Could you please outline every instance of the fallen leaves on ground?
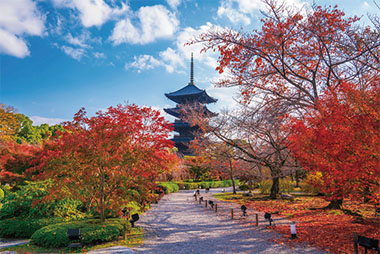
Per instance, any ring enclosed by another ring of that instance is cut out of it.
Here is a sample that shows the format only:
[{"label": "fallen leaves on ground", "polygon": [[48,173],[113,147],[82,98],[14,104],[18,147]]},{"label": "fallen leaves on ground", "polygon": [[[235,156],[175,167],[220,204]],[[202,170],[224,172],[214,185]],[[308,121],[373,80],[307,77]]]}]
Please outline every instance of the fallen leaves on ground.
[{"label": "fallen leaves on ground", "polygon": [[[337,254],[348,253],[353,253],[353,233],[356,232],[360,235],[380,240],[380,217],[374,217],[374,206],[369,204],[363,204],[348,200],[344,202],[343,210],[327,210],[322,208],[327,206],[328,202],[319,197],[297,197],[294,203],[286,200],[258,200],[246,198],[238,200],[229,200],[240,204],[244,203],[249,209],[265,212],[274,213],[273,217],[275,219],[282,218],[287,219],[296,223],[296,231],[297,239],[290,240],[290,228],[289,224],[282,225],[280,224],[272,228],[283,236],[275,241],[279,243],[286,243],[292,246],[296,243],[305,244]],[[359,253],[364,253],[364,248],[359,247]]]}]

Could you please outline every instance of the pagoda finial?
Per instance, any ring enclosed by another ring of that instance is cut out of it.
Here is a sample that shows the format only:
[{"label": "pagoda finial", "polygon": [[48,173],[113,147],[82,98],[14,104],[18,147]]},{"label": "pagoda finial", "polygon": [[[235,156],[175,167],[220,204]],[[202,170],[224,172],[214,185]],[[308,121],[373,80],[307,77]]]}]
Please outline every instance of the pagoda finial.
[{"label": "pagoda finial", "polygon": [[194,70],[193,57],[193,53],[191,53],[191,65],[190,80],[190,84],[194,84]]}]

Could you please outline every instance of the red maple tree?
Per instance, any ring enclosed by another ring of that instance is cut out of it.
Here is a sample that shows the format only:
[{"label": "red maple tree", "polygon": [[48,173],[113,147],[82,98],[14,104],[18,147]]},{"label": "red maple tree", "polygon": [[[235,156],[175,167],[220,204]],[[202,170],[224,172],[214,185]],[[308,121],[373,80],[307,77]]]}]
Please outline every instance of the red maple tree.
[{"label": "red maple tree", "polygon": [[323,185],[318,187],[326,194],[328,199],[340,201],[346,197],[357,198],[365,197],[365,201],[380,202],[380,118],[380,86],[378,81],[370,83],[366,88],[360,88],[354,84],[346,82],[333,92],[329,91],[319,100],[315,109],[310,109],[303,120],[293,120],[293,133],[290,137],[290,146],[296,157],[308,171],[322,171]]},{"label": "red maple tree", "polygon": [[[319,103],[319,96],[330,93],[335,94],[341,93],[345,89],[347,82],[351,82],[360,87],[369,82],[377,82],[376,75],[380,69],[379,53],[380,43],[380,23],[377,17],[372,18],[373,27],[358,25],[358,17],[345,17],[345,13],[336,6],[323,7],[314,5],[311,10],[297,10],[273,0],[264,0],[267,10],[260,29],[249,32],[226,29],[211,30],[189,43],[204,43],[204,51],[212,50],[220,53],[217,70],[221,73],[227,71],[225,77],[217,85],[226,87],[237,86],[244,97],[242,101],[247,103],[258,100],[271,105],[287,108],[287,115],[294,116],[300,119],[310,110],[321,110],[323,104]],[[325,157],[325,164],[330,163],[340,165],[341,156],[329,156],[329,163]],[[340,173],[345,174],[342,178],[350,178],[351,171],[345,172],[339,168]],[[346,195],[342,193],[332,194],[331,197],[341,198]],[[347,181],[342,180],[333,185],[342,187]],[[358,148],[358,152],[366,148]]]},{"label": "red maple tree", "polygon": [[67,132],[62,134],[62,138],[45,144],[44,151],[40,156],[39,177],[54,179],[54,185],[50,197],[66,195],[71,195],[81,199],[90,207],[96,207],[100,214],[101,220],[104,221],[107,209],[111,209],[115,212],[119,211],[127,202],[134,201],[143,204],[152,198],[152,191],[155,187],[155,180],[158,174],[166,170],[174,155],[169,150],[173,145],[168,138],[168,134],[172,129],[171,124],[164,120],[159,111],[146,107],[139,107],[135,105],[109,107],[106,112],[98,111],[94,117],[87,117],[84,108],[75,114],[74,121],[64,123]]},{"label": "red maple tree", "polygon": [[38,145],[24,144],[19,144],[13,141],[9,141],[7,142],[3,142],[0,148],[0,183],[5,184],[12,184],[22,182],[26,177],[30,177],[26,173],[28,169],[35,166],[35,161],[37,154],[42,148]]}]

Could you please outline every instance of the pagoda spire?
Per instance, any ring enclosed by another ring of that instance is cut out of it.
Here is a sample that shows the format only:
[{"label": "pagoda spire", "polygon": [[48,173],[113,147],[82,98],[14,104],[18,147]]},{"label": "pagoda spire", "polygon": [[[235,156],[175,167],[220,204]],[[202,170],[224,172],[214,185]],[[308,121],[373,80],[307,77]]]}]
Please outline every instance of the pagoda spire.
[{"label": "pagoda spire", "polygon": [[193,51],[191,54],[191,64],[190,68],[191,66],[190,75],[190,84],[194,84],[194,71],[193,56]]}]

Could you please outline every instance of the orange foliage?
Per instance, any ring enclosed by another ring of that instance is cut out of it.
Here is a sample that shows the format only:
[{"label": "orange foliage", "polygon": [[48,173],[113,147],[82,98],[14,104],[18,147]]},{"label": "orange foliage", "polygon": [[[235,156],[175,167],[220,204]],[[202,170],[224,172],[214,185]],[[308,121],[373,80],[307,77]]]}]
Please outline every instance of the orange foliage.
[{"label": "orange foliage", "polygon": [[329,203],[320,197],[301,197],[292,202],[281,200],[257,201],[249,201],[245,202],[246,206],[255,210],[272,213],[277,212],[279,213],[272,216],[276,219],[280,217],[291,217],[290,220],[296,223],[297,238],[294,240],[290,240],[290,229],[289,224],[284,225],[278,224],[273,228],[284,236],[276,241],[292,244],[292,242],[303,243],[338,254],[345,253],[353,253],[353,232],[357,232],[360,235],[376,239],[380,239],[380,217],[374,218],[374,205],[362,204],[348,199],[344,204],[344,207],[363,216],[362,219],[346,214],[341,210],[325,210],[320,208],[325,206]]}]

